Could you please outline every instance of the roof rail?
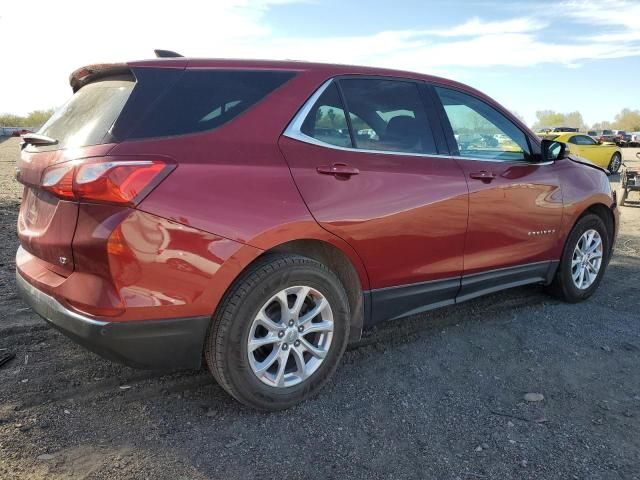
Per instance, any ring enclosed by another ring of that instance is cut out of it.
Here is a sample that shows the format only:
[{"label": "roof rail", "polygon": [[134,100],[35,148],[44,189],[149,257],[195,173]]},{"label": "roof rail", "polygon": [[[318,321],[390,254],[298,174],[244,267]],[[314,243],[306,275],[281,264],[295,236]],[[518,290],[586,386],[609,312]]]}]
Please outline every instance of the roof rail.
[{"label": "roof rail", "polygon": [[155,49],[154,52],[157,58],[171,58],[182,57],[184,56],[180,54],[173,51],[167,50]]}]

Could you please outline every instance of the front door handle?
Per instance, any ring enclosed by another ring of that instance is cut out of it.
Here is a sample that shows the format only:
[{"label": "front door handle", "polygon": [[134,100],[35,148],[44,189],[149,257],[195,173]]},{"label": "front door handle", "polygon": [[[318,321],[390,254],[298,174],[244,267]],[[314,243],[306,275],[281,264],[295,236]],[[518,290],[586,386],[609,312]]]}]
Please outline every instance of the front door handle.
[{"label": "front door handle", "polygon": [[329,165],[317,166],[317,172],[321,174],[333,175],[337,177],[348,177],[359,174],[359,169],[355,168],[342,163],[336,163],[329,166]]},{"label": "front door handle", "polygon": [[470,178],[475,179],[481,180],[484,182],[490,182],[497,176],[494,173],[486,171],[479,171],[477,172],[472,172],[469,174]]}]

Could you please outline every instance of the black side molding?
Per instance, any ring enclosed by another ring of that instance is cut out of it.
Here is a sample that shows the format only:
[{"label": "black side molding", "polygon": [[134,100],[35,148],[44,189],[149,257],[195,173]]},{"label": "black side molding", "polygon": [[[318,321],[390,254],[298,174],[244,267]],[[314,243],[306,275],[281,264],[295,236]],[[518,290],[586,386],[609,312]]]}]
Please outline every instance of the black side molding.
[{"label": "black side molding", "polygon": [[460,288],[460,277],[450,279],[433,281],[401,286],[371,290],[371,313],[367,327],[385,320],[392,320],[417,314],[430,310],[455,303],[455,297]]},{"label": "black side molding", "polygon": [[377,289],[365,292],[365,326],[369,327],[384,320],[392,320],[418,314],[448,305],[460,303],[465,301],[502,290],[534,283],[548,284],[552,281],[560,261],[544,261],[535,263],[504,268],[464,276],[400,286]]},{"label": "black side molding", "polygon": [[546,284],[550,283],[554,276],[559,262],[555,261],[544,261],[542,262],[495,270],[469,275],[463,277],[460,291],[457,296],[456,303],[459,303],[474,298],[496,292],[502,290],[534,283],[542,283]]}]

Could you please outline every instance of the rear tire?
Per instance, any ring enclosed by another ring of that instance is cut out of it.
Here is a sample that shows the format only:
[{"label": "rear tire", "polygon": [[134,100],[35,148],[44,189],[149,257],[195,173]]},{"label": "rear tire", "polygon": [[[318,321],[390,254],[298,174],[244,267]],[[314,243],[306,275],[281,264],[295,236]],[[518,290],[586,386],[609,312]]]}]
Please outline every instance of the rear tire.
[{"label": "rear tire", "polygon": [[[317,393],[333,374],[346,347],[348,337],[350,314],[347,296],[338,278],[322,264],[315,260],[297,255],[269,254],[252,265],[239,277],[226,294],[213,317],[211,327],[205,343],[205,356],[209,369],[220,385],[238,401],[253,408],[272,411],[286,409],[305,400]],[[265,345],[255,348],[255,342],[266,341]],[[320,313],[308,321],[316,308]],[[319,330],[323,333],[303,333],[309,330]],[[299,324],[294,312],[299,311]],[[265,367],[269,361],[273,362],[269,368]]]},{"label": "rear tire", "polygon": [[[578,220],[567,239],[559,266],[553,281],[548,288],[551,294],[564,301],[571,303],[577,303],[590,297],[599,286],[608,264],[610,252],[610,239],[604,221],[596,214],[587,214]],[[583,262],[576,263],[576,258],[583,258],[578,252],[579,241],[583,246],[592,231],[597,232],[601,245],[601,255],[596,274],[587,268],[585,275],[595,275],[590,283],[585,282],[580,286],[580,275],[576,281],[575,275],[581,266],[590,263],[588,258]]]},{"label": "rear tire", "polygon": [[611,174],[617,174],[620,169],[622,162],[621,153],[617,152],[612,155],[608,168]]}]

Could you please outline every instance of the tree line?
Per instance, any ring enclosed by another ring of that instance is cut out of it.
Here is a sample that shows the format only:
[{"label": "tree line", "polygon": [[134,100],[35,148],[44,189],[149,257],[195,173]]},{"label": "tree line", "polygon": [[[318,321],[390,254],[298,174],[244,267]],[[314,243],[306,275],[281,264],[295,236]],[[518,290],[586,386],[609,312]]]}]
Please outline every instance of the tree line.
[{"label": "tree line", "polygon": [[564,113],[556,112],[552,110],[543,110],[535,112],[537,120],[532,127],[535,130],[547,127],[555,127],[560,126],[578,128],[584,131],[591,130],[613,129],[622,130],[629,132],[636,131],[640,131],[640,110],[633,110],[625,108],[615,116],[613,121],[603,121],[597,122],[589,126],[585,123],[581,114],[579,111]]},{"label": "tree line", "polygon": [[33,128],[38,127],[44,124],[54,112],[54,109],[49,109],[47,110],[36,110],[31,112],[24,116],[5,113],[6,114],[0,114],[0,126],[13,127],[29,127]]}]

